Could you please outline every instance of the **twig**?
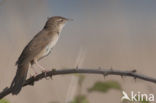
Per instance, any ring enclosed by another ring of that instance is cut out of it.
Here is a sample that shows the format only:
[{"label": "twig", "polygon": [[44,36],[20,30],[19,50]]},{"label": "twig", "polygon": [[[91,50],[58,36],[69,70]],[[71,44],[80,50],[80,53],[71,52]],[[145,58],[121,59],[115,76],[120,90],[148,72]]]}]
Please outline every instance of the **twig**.
[{"label": "twig", "polygon": [[[136,70],[128,71],[123,71],[111,69],[105,70],[107,69],[91,69],[83,68],[79,68],[77,69],[73,68],[71,69],[67,69],[57,70],[53,69],[53,70],[47,72],[45,76],[45,73],[41,73],[34,77],[30,77],[30,78],[26,80],[23,86],[23,87],[28,85],[32,85],[33,87],[34,83],[34,82],[38,81],[44,78],[50,77],[51,78],[52,76],[59,75],[71,74],[76,73],[94,74],[100,74],[105,76],[112,75],[125,76],[129,76],[135,78],[142,79],[142,80],[154,83],[156,83],[156,78],[149,77],[141,74],[136,73]],[[0,99],[1,99],[6,96],[10,94],[12,90],[10,88],[6,87],[1,93],[0,91]]]}]

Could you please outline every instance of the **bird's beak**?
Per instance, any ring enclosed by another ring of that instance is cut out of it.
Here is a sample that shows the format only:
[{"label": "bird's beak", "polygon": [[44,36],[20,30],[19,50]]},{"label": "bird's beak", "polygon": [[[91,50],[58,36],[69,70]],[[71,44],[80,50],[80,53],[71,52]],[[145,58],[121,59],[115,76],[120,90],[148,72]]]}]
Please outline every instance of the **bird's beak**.
[{"label": "bird's beak", "polygon": [[69,18],[67,18],[67,21],[73,21],[73,19]]}]

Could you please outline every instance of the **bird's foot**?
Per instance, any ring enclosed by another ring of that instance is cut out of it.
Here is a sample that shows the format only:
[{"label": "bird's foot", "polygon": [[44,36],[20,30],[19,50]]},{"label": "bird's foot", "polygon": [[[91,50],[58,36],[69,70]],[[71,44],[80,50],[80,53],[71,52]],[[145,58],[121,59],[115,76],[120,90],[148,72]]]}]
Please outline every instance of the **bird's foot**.
[{"label": "bird's foot", "polygon": [[45,79],[48,80],[47,73],[50,71],[46,70],[42,70],[42,73],[44,73]]},{"label": "bird's foot", "polygon": [[30,74],[30,77],[35,77],[39,74],[37,73],[33,74]]},{"label": "bird's foot", "polygon": [[51,73],[50,78],[52,81],[53,77],[53,73],[56,72],[56,69],[52,69],[52,73]]},{"label": "bird's foot", "polygon": [[36,71],[35,74],[32,76],[36,77],[38,74]]}]

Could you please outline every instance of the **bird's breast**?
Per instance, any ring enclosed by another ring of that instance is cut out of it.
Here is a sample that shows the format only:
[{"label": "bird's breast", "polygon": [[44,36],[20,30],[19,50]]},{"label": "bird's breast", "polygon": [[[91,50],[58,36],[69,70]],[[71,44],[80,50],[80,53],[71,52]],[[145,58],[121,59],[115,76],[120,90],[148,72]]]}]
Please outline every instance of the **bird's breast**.
[{"label": "bird's breast", "polygon": [[56,44],[59,38],[59,35],[55,35],[55,37],[54,35],[48,44],[38,56],[38,59],[42,58],[50,54],[50,53],[52,49]]},{"label": "bird's breast", "polygon": [[52,49],[56,44],[58,40],[59,36],[60,35],[55,35],[51,40],[45,49],[45,54],[43,55],[48,55],[51,51]]}]

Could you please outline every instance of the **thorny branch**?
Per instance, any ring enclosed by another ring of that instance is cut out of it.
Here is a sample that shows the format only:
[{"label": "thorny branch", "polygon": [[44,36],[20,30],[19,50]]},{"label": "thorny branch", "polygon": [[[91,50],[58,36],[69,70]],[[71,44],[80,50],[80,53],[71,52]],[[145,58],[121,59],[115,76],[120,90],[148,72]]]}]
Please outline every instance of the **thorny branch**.
[{"label": "thorny branch", "polygon": [[[93,74],[99,74],[104,76],[105,77],[109,75],[117,75],[122,77],[125,76],[133,77],[134,79],[139,78],[137,79],[142,79],[142,80],[154,83],[156,83],[156,78],[154,78],[141,74],[136,73],[136,70],[126,71],[117,70],[111,69],[101,69],[103,68],[95,69],[79,68],[73,68],[69,69],[70,68],[66,69],[58,70],[53,69],[50,71],[46,72],[46,76],[45,73],[41,73],[34,77],[31,77],[26,80],[23,86],[23,87],[28,85],[32,85],[33,86],[35,82],[36,82],[44,78],[50,77],[51,78],[53,77],[51,76],[60,75],[70,74],[77,73]],[[6,96],[10,94],[12,90],[10,89],[12,88],[7,87],[1,92],[0,93],[0,99],[1,99]]]}]

